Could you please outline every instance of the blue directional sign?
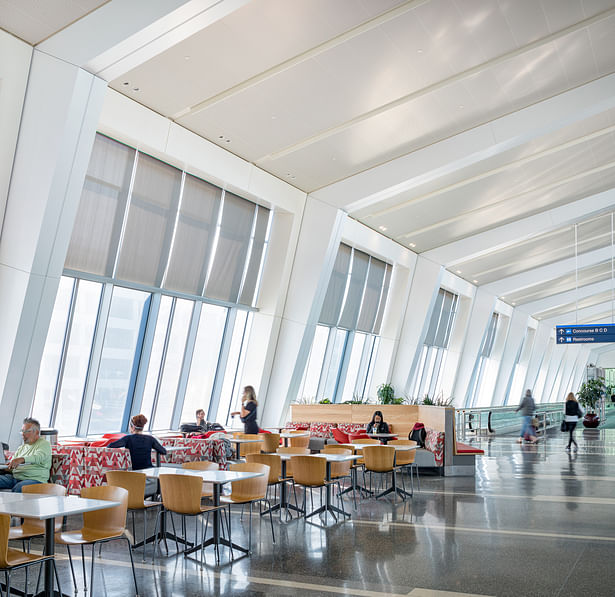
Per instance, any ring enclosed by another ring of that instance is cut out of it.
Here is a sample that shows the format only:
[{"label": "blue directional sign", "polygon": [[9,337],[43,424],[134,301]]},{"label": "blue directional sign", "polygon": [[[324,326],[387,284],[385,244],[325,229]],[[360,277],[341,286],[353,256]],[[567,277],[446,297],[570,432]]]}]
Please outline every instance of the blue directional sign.
[{"label": "blue directional sign", "polygon": [[596,325],[578,325],[556,326],[556,340],[558,345],[567,344],[590,343],[604,343],[615,342],[615,324],[600,324]]}]

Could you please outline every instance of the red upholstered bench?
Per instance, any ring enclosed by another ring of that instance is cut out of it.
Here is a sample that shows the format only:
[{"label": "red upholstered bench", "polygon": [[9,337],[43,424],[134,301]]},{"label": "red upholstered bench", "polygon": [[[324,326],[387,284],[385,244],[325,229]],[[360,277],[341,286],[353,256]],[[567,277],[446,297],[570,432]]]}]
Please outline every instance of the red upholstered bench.
[{"label": "red upholstered bench", "polygon": [[484,454],[484,450],[459,442],[456,442],[455,454],[459,455],[464,454],[469,454],[482,455]]}]

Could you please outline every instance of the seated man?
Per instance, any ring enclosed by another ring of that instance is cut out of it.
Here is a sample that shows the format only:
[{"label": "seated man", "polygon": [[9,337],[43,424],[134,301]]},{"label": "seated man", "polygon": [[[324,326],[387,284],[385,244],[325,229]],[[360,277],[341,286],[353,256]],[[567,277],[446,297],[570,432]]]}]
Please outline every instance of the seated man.
[{"label": "seated man", "polygon": [[50,443],[40,437],[40,425],[38,421],[32,418],[25,418],[21,431],[24,442],[16,451],[8,466],[9,474],[0,475],[0,489],[10,489],[14,492],[21,492],[23,486],[32,484],[45,483],[49,480],[52,457]]}]

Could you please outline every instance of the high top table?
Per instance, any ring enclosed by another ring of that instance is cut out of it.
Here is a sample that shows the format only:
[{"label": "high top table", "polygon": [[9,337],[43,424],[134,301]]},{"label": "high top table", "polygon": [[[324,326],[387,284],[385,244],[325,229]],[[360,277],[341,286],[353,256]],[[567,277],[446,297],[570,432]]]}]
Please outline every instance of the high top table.
[{"label": "high top table", "polygon": [[225,438],[232,443],[235,443],[236,447],[236,460],[240,460],[240,450],[241,444],[256,443],[262,443],[263,441],[262,439],[246,438],[237,438],[227,435],[226,434]]},{"label": "high top table", "polygon": [[310,436],[310,432],[308,431],[304,431],[306,432],[286,432],[280,433],[280,437],[282,438],[284,442],[284,446],[287,447],[290,439],[295,438]]},{"label": "high top table", "polygon": [[[223,484],[263,476],[263,473],[238,471],[204,471],[189,469],[173,468],[167,467],[163,468],[151,467],[153,468],[143,469],[139,471],[152,478],[157,478],[161,475],[170,474],[175,474],[201,477],[203,481],[213,485],[213,498],[214,506],[220,506],[220,502],[221,488]],[[221,544],[246,554],[248,554],[249,550],[230,541],[221,536],[220,529],[220,511],[217,509],[213,511],[213,537],[209,539],[202,545],[193,545],[183,552],[185,557],[201,549],[210,545],[214,545],[218,555],[217,559],[219,562],[219,555],[218,546]],[[187,541],[183,541],[185,544],[190,545]],[[167,532],[161,530],[161,534]]]},{"label": "high top table", "polygon": [[[45,521],[45,555],[53,556],[55,552],[54,531],[54,521],[55,517],[61,517],[88,512],[119,506],[120,502],[82,498],[75,496],[50,496],[42,494],[26,494],[1,492],[0,497],[0,512],[23,518],[32,518]],[[45,561],[44,588],[36,597],[53,597],[61,594],[53,590],[53,569],[51,560]]]}]

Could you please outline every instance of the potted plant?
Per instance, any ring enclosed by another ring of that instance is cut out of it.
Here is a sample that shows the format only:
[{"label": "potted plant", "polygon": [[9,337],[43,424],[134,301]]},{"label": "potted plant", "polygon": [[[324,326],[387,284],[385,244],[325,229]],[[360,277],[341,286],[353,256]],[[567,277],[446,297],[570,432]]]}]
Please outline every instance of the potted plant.
[{"label": "potted plant", "polygon": [[403,404],[403,398],[395,398],[395,394],[393,386],[389,383],[385,383],[380,385],[377,389],[377,395],[379,400],[381,404],[385,405],[396,404]]},{"label": "potted plant", "polygon": [[590,428],[597,428],[601,421],[595,411],[599,401],[607,389],[602,378],[596,378],[594,379],[589,379],[582,384],[577,394],[577,398],[582,407],[587,411],[583,421],[584,426]]}]

